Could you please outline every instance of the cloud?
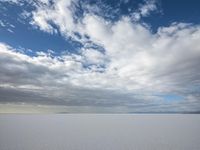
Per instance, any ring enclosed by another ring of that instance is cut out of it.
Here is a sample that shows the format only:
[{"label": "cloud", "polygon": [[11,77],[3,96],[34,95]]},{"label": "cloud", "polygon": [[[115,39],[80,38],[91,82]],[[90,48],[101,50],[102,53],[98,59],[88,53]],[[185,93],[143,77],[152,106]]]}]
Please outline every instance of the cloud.
[{"label": "cloud", "polygon": [[74,23],[72,11],[70,9],[71,4],[71,0],[66,1],[64,0],[60,0],[56,2],[55,2],[53,6],[52,6],[48,3],[43,3],[41,4],[37,7],[36,11],[32,12],[32,15],[33,19],[31,23],[31,24],[36,26],[40,28],[42,30],[51,33],[56,32],[56,31],[53,26],[53,25],[57,25],[61,34],[66,35],[72,36],[73,33],[71,32],[75,31],[75,25]]},{"label": "cloud", "polygon": [[157,4],[156,6],[157,1],[155,0],[148,0],[144,2],[146,3],[142,5],[141,4],[137,11],[135,11],[132,15],[133,19],[136,21],[140,20],[142,17],[148,17],[146,16],[150,15],[151,12],[157,10]]},{"label": "cloud", "polygon": [[0,0],[2,2],[3,2],[16,3],[16,4],[20,2],[22,0]]},{"label": "cloud", "polygon": [[6,26],[4,22],[1,20],[0,21],[0,25],[1,27],[5,27]]},{"label": "cloud", "polygon": [[[51,53],[37,52],[35,56],[29,56],[25,53],[20,52],[4,43],[0,43],[0,92],[7,93],[5,97],[0,98],[2,102],[14,102],[12,101],[53,105],[80,106],[123,107],[128,111],[198,111],[200,106],[199,95],[200,80],[199,76],[200,72],[200,48],[199,44],[200,38],[200,26],[191,24],[174,22],[167,27],[159,27],[155,33],[151,33],[151,29],[136,20],[134,22],[130,16],[124,16],[115,21],[106,19],[102,16],[89,11],[84,12],[82,17],[76,18],[75,12],[76,7],[70,7],[78,1],[70,1],[60,0],[53,3],[46,1],[37,5],[31,16],[32,18],[30,24],[45,32],[53,34],[60,32],[64,38],[80,42],[83,46],[77,54],[70,53],[59,56],[55,56]],[[136,13],[141,17],[147,16],[156,9],[155,1],[146,1],[145,5],[141,5]],[[183,98],[177,101],[166,102],[163,95],[176,95]],[[18,92],[20,98],[14,96],[8,101],[10,89],[16,96]],[[31,96],[27,101],[27,95]],[[38,95],[36,99],[34,95]]]}]

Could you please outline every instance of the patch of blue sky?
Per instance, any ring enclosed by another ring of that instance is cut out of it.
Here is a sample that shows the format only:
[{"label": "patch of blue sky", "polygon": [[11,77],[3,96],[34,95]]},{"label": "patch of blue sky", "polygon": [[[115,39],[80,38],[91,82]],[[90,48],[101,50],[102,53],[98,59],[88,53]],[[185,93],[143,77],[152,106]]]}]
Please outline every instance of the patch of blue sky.
[{"label": "patch of blue sky", "polygon": [[181,1],[177,0],[173,1],[167,0],[159,0],[157,4],[159,5],[160,9],[158,9],[159,13],[152,12],[150,16],[142,18],[143,21],[149,25],[151,25],[151,28],[153,32],[157,32],[157,29],[162,26],[168,26],[174,22],[180,22],[187,23],[200,24],[200,17],[199,19],[200,13],[200,1],[198,0],[189,0],[191,1],[183,0]]},{"label": "patch of blue sky", "polygon": [[[25,11],[30,12],[34,9],[34,6],[27,3],[23,3],[23,6],[0,2],[0,20],[4,22],[8,25],[4,27],[0,27],[0,41],[8,44],[12,46],[17,48],[22,47],[26,49],[30,49],[34,51],[46,51],[50,49],[56,52],[58,55],[64,51],[67,51],[71,53],[77,53],[82,46],[80,43],[76,42],[69,38],[67,39],[62,36],[59,32],[51,34],[41,31],[32,27],[29,23],[30,20],[20,18],[21,13]],[[189,3],[185,1],[177,2],[179,1],[174,1],[172,6],[172,3],[166,0],[157,1],[157,5],[162,9],[158,9],[159,13],[157,12],[152,12],[150,16],[146,17],[143,17],[141,21],[146,23],[151,26],[152,31],[155,32],[157,31],[158,27],[168,25],[176,21],[181,22],[200,23],[200,19],[198,19],[200,14],[199,4],[200,4],[198,0],[193,0]],[[89,0],[87,1],[81,0],[73,6],[76,7],[74,16],[79,19],[84,15],[84,11],[93,11],[94,14],[99,15],[111,21],[117,21],[121,17],[128,15],[135,11],[139,6],[146,2],[142,0],[127,1],[105,0]],[[88,4],[91,6],[99,5],[97,6],[102,10],[94,9],[86,9],[83,4]],[[92,45],[92,48],[96,48],[102,52],[104,50],[99,47]],[[81,36],[77,32],[77,37]],[[179,11],[176,11],[178,7]]]},{"label": "patch of blue sky", "polygon": [[[16,5],[12,5],[8,3],[1,3],[0,1],[0,7],[4,8],[4,9],[0,11],[0,20],[4,22],[6,22],[7,26],[3,27],[1,25],[0,30],[0,41],[8,44],[17,49],[19,49],[22,47],[26,49],[30,49],[34,51],[42,51],[46,52],[50,49],[54,51],[58,54],[62,53],[63,51],[67,51],[71,53],[77,53],[77,52],[80,46],[81,47],[80,43],[73,41],[69,38],[70,39],[65,39],[60,33],[56,33],[50,34],[51,33],[42,32],[39,30],[34,28],[26,21],[19,17],[24,10],[30,11],[32,8],[28,6],[24,6],[23,8]],[[11,28],[13,32],[8,31],[9,26],[13,26]],[[18,20],[22,19],[21,21]]]},{"label": "patch of blue sky", "polygon": [[161,97],[165,100],[164,101],[168,102],[179,101],[184,100],[184,97],[179,95],[170,93],[171,94],[167,94],[161,95],[159,96]]}]

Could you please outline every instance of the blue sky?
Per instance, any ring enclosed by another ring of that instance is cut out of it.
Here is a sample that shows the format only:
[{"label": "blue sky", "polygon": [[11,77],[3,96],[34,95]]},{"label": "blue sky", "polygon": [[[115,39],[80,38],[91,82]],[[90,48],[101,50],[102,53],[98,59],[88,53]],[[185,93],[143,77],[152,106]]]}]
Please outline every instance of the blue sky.
[{"label": "blue sky", "polygon": [[[15,4],[7,2],[1,2],[0,5],[2,9],[0,15],[1,21],[7,23],[8,25],[4,27],[1,26],[0,31],[1,35],[0,40],[13,46],[14,47],[22,47],[27,49],[31,49],[35,51],[41,50],[44,51],[51,49],[57,52],[66,50],[72,52],[76,51],[78,44],[72,40],[67,40],[58,33],[53,35],[45,32],[41,32],[41,31],[34,28],[30,25],[28,20],[23,19],[21,14],[25,11],[30,11],[35,9],[30,4],[24,3],[23,8]],[[200,14],[200,9],[199,11],[200,4],[198,0],[193,0],[189,2],[187,1],[175,1],[173,2],[165,0],[158,0],[157,3],[158,10],[157,10],[147,17],[142,18],[141,22],[142,21],[150,26],[153,32],[156,32],[160,26],[167,26],[174,22],[181,22],[198,24],[200,23],[200,19],[198,19]],[[105,0],[100,2],[107,6],[119,9],[119,13],[114,13],[114,19],[112,20],[118,19],[123,15],[129,15],[130,11],[134,11],[140,5],[144,4],[146,2],[140,0],[128,1],[126,4],[125,1],[114,1],[116,0],[108,1]],[[91,5],[96,5],[97,1],[91,0],[86,2],[93,4]],[[16,26],[14,27],[10,27],[9,24]],[[14,33],[8,31],[10,28]]]},{"label": "blue sky", "polygon": [[39,0],[35,1],[19,0],[0,0],[0,80],[0,106],[3,112],[8,112],[12,110],[21,111],[26,107],[41,111],[47,109],[53,112],[101,112],[121,112],[125,113],[130,112],[198,112],[200,108],[199,95],[200,77],[199,79],[200,49],[198,42],[200,39],[200,8],[200,2],[197,0],[186,1],[150,0],[96,0],[61,0],[57,1],[51,0]]}]

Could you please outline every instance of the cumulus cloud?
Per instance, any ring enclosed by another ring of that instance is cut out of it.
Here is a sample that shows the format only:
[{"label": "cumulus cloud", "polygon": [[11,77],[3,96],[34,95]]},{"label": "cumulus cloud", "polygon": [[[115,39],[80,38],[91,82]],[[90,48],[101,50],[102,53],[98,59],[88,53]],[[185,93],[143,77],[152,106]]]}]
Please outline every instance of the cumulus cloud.
[{"label": "cumulus cloud", "polygon": [[[0,92],[7,93],[1,100],[3,102],[9,101],[9,89],[12,89],[13,93],[18,93],[23,96],[19,98],[13,96],[11,101],[45,104],[83,106],[100,106],[104,107],[109,106],[116,107],[121,106],[130,112],[139,111],[198,111],[200,104],[199,98],[200,76],[200,47],[198,42],[200,41],[200,26],[196,25],[176,22],[167,27],[159,27],[156,33],[152,33],[150,29],[137,21],[142,17],[146,16],[156,9],[155,1],[146,1],[145,5],[141,5],[135,12],[138,16],[136,21],[132,21],[131,16],[125,16],[114,22],[104,18],[103,16],[95,14],[91,12],[84,12],[81,18],[75,18],[75,7],[71,7],[75,0],[59,0],[52,3],[47,1],[40,3],[32,13],[32,19],[30,24],[37,27],[44,32],[55,33],[60,32],[62,36],[80,42],[83,46],[78,54],[64,54],[60,56],[55,56],[51,53],[37,52],[35,56],[29,56],[3,43],[0,44]],[[180,101],[166,102],[165,99],[166,95],[174,95],[182,97]],[[94,44],[99,46],[102,50],[89,46],[88,48],[89,43],[94,46]],[[28,101],[27,95],[31,95]],[[34,95],[38,95],[37,101]]]}]

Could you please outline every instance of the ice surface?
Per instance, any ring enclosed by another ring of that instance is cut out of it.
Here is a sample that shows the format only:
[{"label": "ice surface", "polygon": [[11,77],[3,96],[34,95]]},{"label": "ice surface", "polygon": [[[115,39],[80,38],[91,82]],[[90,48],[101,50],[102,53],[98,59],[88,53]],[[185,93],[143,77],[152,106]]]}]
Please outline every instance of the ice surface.
[{"label": "ice surface", "polygon": [[200,150],[200,115],[188,114],[173,114],[169,115],[163,114],[148,114],[140,114],[136,115],[130,114],[117,114],[113,115],[99,114],[56,114],[52,115],[0,115],[0,150]]}]

